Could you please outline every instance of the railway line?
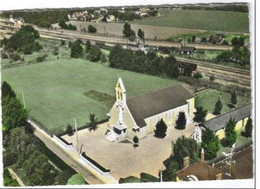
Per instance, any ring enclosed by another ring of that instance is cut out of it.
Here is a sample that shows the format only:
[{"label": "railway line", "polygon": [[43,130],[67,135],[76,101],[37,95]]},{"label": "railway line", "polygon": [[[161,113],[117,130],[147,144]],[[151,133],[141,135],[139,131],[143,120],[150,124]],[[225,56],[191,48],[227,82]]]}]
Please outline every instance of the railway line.
[{"label": "railway line", "polygon": [[[243,87],[250,88],[251,79],[249,70],[247,70],[209,63],[207,62],[189,59],[188,58],[176,57],[177,61],[184,63],[197,64],[197,70],[202,73],[206,76],[210,77],[212,74],[217,79],[229,82],[233,84],[236,84]],[[35,28],[39,33],[41,37],[56,39],[61,40],[61,39],[68,40],[73,40],[80,39],[84,41],[89,40],[97,42],[101,42],[105,44],[113,44],[111,45],[120,44],[126,44],[126,40],[122,37],[110,36],[93,35],[84,33],[70,31],[60,30],[51,30],[39,28],[35,26]],[[147,40],[146,43],[147,46],[176,47],[180,47],[180,43],[173,43],[165,41],[155,41]],[[195,44],[197,49],[205,49],[230,50],[231,46],[211,45]],[[0,23],[0,27],[4,27],[11,28],[18,31],[19,28],[12,26],[7,26]]]}]

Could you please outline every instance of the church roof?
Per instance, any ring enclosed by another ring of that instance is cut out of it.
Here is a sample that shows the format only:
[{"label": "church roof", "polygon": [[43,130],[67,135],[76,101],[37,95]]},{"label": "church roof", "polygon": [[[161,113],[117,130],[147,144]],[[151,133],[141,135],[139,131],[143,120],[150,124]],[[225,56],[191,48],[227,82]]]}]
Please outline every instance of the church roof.
[{"label": "church roof", "polygon": [[144,119],[152,116],[169,110],[187,104],[187,100],[193,98],[194,96],[186,89],[182,86],[180,85],[177,85],[158,90],[128,99],[127,101],[127,105],[137,125],[141,127],[146,126]]},{"label": "church roof", "polygon": [[230,119],[231,117],[235,119],[236,123],[237,122],[241,120],[250,116],[251,116],[252,104],[250,103],[246,104],[246,105],[236,109],[232,110],[214,118],[209,120],[202,123],[203,126],[215,132],[225,127],[227,123]]}]

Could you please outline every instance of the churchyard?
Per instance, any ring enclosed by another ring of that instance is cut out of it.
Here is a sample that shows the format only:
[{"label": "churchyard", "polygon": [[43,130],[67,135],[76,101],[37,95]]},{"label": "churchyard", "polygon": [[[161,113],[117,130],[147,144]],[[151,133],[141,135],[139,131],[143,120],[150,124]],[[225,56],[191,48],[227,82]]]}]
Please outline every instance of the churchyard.
[{"label": "churchyard", "polygon": [[[91,131],[91,132],[87,129],[85,129],[78,131],[78,144],[79,148],[82,144],[82,152],[85,152],[87,156],[93,159],[101,165],[107,169],[110,169],[112,176],[117,179],[127,177],[132,175],[133,176],[139,177],[141,172],[145,172],[158,177],[159,171],[165,168],[162,162],[167,159],[171,155],[172,151],[172,141],[183,135],[187,137],[191,136],[193,132],[195,127],[195,123],[191,123],[187,125],[185,130],[178,130],[172,125],[168,127],[166,137],[162,139],[154,137],[153,134],[149,134],[148,136],[141,140],[139,140],[139,146],[135,148],[133,145],[133,143],[125,140],[119,143],[115,142],[111,142],[105,138],[105,134],[107,129],[108,124],[107,122],[99,125],[96,131]],[[76,136],[75,132],[73,136],[64,135],[62,138],[76,146]]]}]

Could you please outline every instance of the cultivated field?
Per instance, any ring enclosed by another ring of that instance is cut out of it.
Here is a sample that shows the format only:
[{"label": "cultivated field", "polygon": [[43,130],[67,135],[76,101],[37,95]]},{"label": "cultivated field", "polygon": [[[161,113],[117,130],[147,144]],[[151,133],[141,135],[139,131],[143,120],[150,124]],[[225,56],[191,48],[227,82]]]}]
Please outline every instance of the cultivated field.
[{"label": "cultivated field", "polygon": [[[99,120],[105,119],[108,112],[112,105],[102,102],[103,96],[108,97],[115,97],[115,87],[118,77],[122,77],[126,87],[128,98],[149,91],[170,86],[179,82],[172,80],[121,70],[109,68],[105,64],[94,63],[81,59],[59,59],[48,61],[41,63],[25,66],[10,68],[2,70],[2,80],[7,80],[15,90],[19,98],[22,99],[22,89],[24,93],[26,105],[30,112],[30,116],[34,118],[46,127],[48,131],[59,132],[65,130],[67,122],[73,124],[73,118],[76,117],[78,121],[78,125],[81,126],[88,122],[88,117],[89,113],[94,113]],[[93,91],[97,91],[94,94],[101,94],[100,97],[93,98]],[[105,93],[109,95],[102,95]]]},{"label": "cultivated field", "polygon": [[[191,29],[177,28],[153,26],[137,24],[131,24],[131,28],[137,32],[140,28],[145,31],[145,38],[148,39],[155,39],[155,35],[159,41],[159,39],[164,40],[168,39],[170,37],[179,35],[184,34],[194,34],[206,32],[206,30]],[[96,23],[92,22],[74,21],[70,21],[71,24],[77,26],[77,29],[80,30],[85,27],[86,29],[90,24],[97,28],[97,33],[104,35],[120,36],[123,37],[123,36],[122,32],[124,23]],[[58,24],[54,24],[54,26],[56,25]]]},{"label": "cultivated field", "polygon": [[217,11],[195,10],[164,10],[160,11],[161,16],[157,17],[152,17],[141,20],[135,20],[130,23],[137,24],[141,24],[153,26],[163,26],[179,28],[197,29],[202,30],[220,31],[237,32],[244,32],[249,33],[249,22],[248,13],[235,12],[227,11]]}]

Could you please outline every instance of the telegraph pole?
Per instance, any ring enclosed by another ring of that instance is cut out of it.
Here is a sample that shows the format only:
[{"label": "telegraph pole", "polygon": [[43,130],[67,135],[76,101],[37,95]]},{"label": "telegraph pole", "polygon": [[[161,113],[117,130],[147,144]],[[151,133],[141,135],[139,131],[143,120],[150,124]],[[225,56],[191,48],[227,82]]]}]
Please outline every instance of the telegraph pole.
[{"label": "telegraph pole", "polygon": [[24,109],[26,109],[25,99],[23,90],[22,88],[22,93],[23,101]]},{"label": "telegraph pole", "polygon": [[74,118],[74,122],[76,135],[76,148],[78,152],[78,138],[77,125],[76,118]]}]

